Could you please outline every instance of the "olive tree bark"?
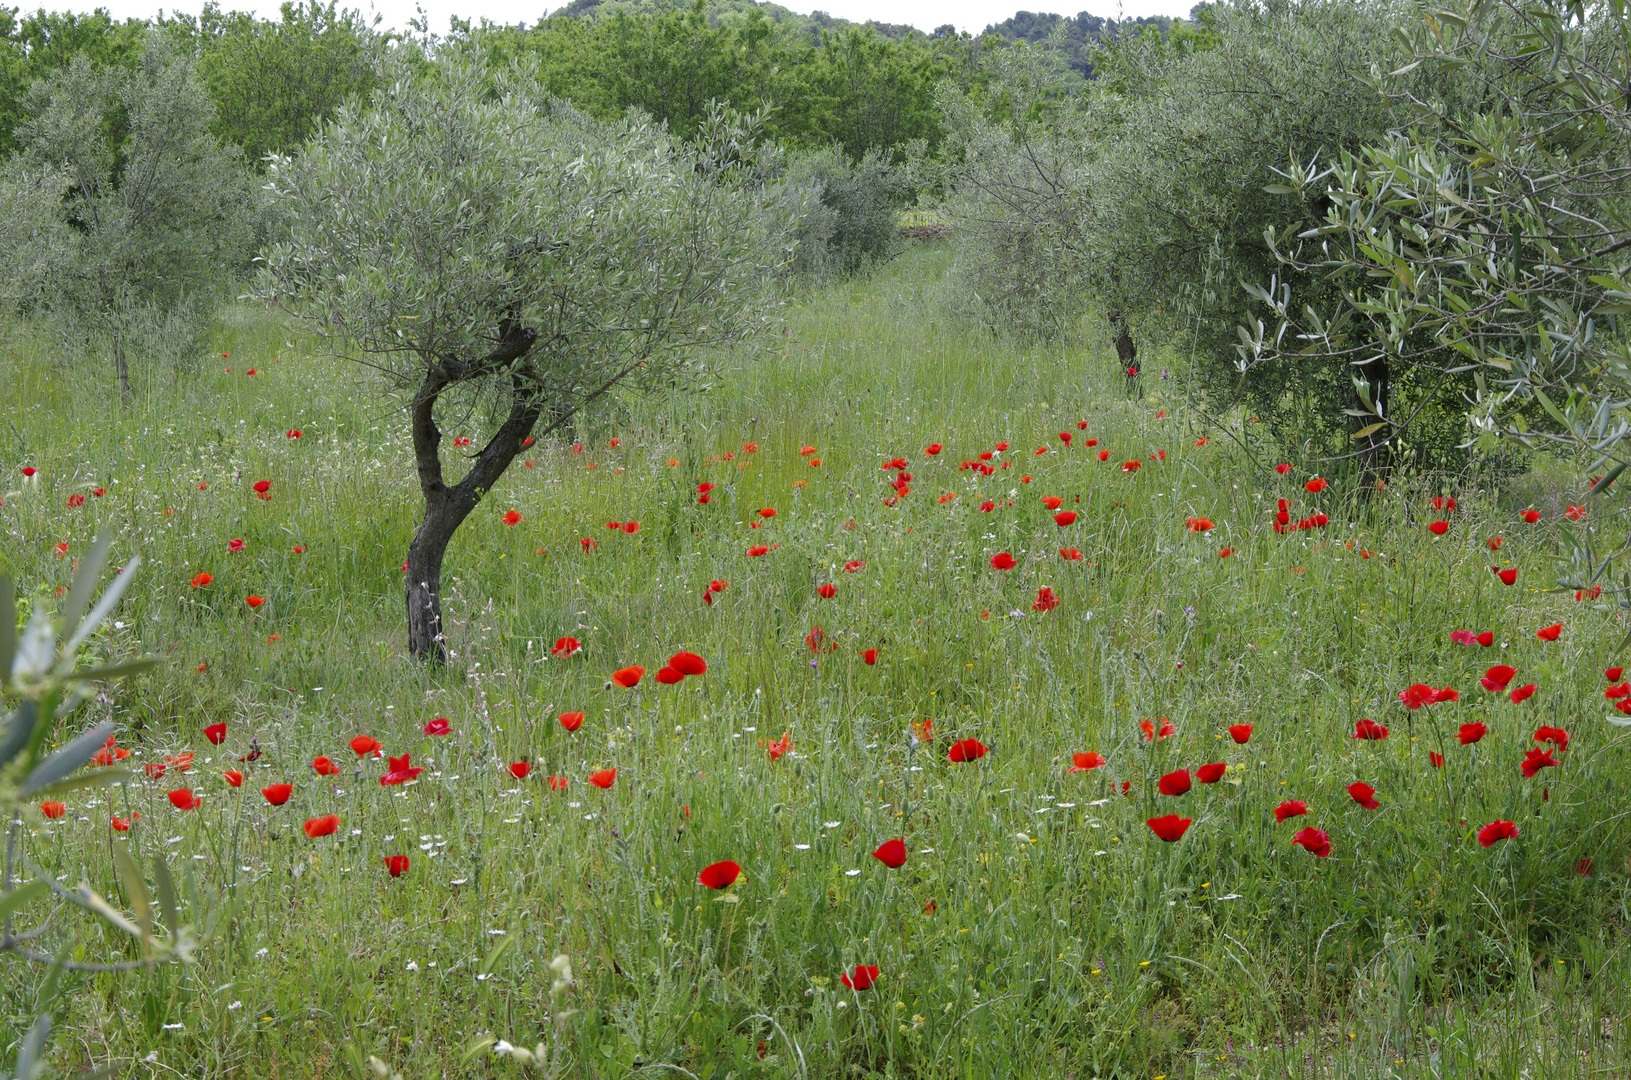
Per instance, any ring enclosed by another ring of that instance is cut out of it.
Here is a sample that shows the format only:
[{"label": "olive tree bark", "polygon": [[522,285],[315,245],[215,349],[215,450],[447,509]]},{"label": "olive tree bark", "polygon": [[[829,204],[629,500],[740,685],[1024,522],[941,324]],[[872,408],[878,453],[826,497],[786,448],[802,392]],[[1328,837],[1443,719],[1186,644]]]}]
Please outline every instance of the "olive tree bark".
[{"label": "olive tree bark", "polygon": [[480,452],[463,478],[453,485],[445,484],[439,452],[441,433],[434,420],[434,407],[442,391],[456,383],[491,373],[526,356],[537,339],[537,332],[507,323],[500,327],[500,346],[471,365],[445,360],[430,367],[411,404],[411,432],[421,490],[425,499],[425,512],[408,551],[406,594],[409,652],[414,658],[446,662],[440,607],[442,566],[451,537],[514,460],[546,405],[532,372],[525,368],[511,368],[512,409],[502,425]]},{"label": "olive tree bark", "polygon": [[1139,379],[1139,369],[1136,362],[1137,349],[1124,314],[1119,310],[1113,310],[1108,315],[1111,328],[1115,335],[1114,344],[1119,361],[1127,380],[1127,389],[1129,393],[1141,396],[1142,388]]}]

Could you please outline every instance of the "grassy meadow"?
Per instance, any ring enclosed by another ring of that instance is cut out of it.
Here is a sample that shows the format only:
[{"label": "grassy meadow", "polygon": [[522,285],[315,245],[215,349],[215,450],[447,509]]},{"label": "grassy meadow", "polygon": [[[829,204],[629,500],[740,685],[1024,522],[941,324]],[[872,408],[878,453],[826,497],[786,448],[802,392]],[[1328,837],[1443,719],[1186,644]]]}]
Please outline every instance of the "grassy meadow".
[{"label": "grassy meadow", "polygon": [[[100,529],[115,529],[114,559],[143,565],[99,652],[161,655],[157,671],[110,689],[75,719],[114,718],[137,778],[24,822],[25,853],[49,873],[121,899],[110,845],[169,856],[195,913],[230,905],[220,933],[186,963],[133,974],[73,976],[53,1076],[119,1060],[140,1077],[364,1077],[371,1054],[405,1077],[1353,1077],[1628,1077],[1631,952],[1627,950],[1631,734],[1606,722],[1605,677],[1627,628],[1616,610],[1555,589],[1555,526],[1584,493],[1551,462],[1494,490],[1475,477],[1400,478],[1370,500],[1240,418],[1211,421],[1185,395],[1182,351],[1150,346],[1143,397],[1130,396],[1111,350],[1091,338],[1031,345],[984,338],[940,314],[950,251],[930,244],[873,275],[790,298],[775,340],[718,360],[706,387],[616,405],[563,441],[534,444],[454,538],[445,577],[450,665],[428,670],[405,657],[401,564],[421,506],[403,415],[358,366],[325,355],[266,312],[233,309],[194,369],[145,372],[132,405],[120,408],[109,370],[57,364],[48,343],[9,326],[0,361],[0,561],[29,605],[48,604]],[[43,972],[13,956],[0,962],[7,1041],[26,1028]],[[84,960],[129,958],[128,939],[73,911],[55,919]],[[442,419],[448,467],[488,436],[479,411]],[[1527,779],[1519,770],[1539,725],[1568,729],[1568,749]],[[359,735],[427,770],[410,784],[382,786],[388,762],[352,752]],[[1159,793],[1162,775],[1214,762],[1228,770],[1180,796]],[[682,648],[706,658],[707,673],[663,686],[653,676]],[[1519,704],[1479,683],[1500,662],[1537,690]],[[1460,700],[1407,709],[1399,692],[1414,684],[1457,688]],[[1173,812],[1193,821],[1180,840],[1163,843],[1145,822]],[[704,888],[698,872],[726,859],[743,869],[729,889]],[[1271,526],[1281,497],[1293,524],[1323,512],[1328,524],[1279,534]],[[1327,859],[1290,842],[1310,825],[1329,835]],[[501,1056],[492,1040],[548,1051],[544,1065]],[[1576,528],[1610,528],[1619,500],[1609,496]],[[880,465],[899,455],[913,478],[901,497]],[[1477,831],[1500,819],[1520,834],[1483,847]],[[871,855],[893,837],[908,851],[897,869]],[[339,830],[309,839],[301,823],[331,813]],[[977,761],[947,760],[965,738],[989,748]],[[839,978],[866,964],[880,973],[865,991]],[[647,669],[633,691],[609,681],[627,664]],[[1455,630],[1494,633],[1492,646],[1453,644]],[[1361,719],[1386,726],[1387,739],[1353,738]],[[166,794],[184,786],[202,805],[178,811]],[[294,785],[283,807],[259,793],[277,781]],[[1349,795],[1356,780],[1375,788],[1376,810]],[[572,985],[557,988],[556,955],[570,957]],[[1306,802],[1307,815],[1275,822],[1286,800]],[[1043,497],[1080,516],[1060,526]],[[1107,763],[1069,773],[1085,751]]]}]

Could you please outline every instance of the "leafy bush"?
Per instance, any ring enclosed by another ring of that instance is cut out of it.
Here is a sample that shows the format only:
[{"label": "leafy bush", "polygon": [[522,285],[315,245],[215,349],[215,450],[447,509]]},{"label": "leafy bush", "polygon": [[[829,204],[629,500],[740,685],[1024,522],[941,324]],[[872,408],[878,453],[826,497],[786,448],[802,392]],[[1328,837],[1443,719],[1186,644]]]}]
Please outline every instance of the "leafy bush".
[{"label": "leafy bush", "polygon": [[897,225],[897,213],[910,196],[910,186],[905,175],[876,150],[868,150],[859,161],[850,161],[837,146],[793,158],[787,178],[791,187],[808,189],[816,198],[799,225],[798,269],[816,275],[851,274],[896,255],[902,246]]}]

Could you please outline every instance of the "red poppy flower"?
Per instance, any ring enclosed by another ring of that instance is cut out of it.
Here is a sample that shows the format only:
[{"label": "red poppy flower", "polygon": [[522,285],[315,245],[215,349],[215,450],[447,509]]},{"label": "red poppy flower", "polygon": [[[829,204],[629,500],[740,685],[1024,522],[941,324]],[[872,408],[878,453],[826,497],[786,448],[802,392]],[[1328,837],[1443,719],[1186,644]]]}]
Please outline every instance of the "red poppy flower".
[{"label": "red poppy flower", "polygon": [[328,776],[339,775],[342,770],[325,755],[320,755],[311,762],[312,766],[319,775]]},{"label": "red poppy flower", "polygon": [[818,595],[825,599],[832,599],[836,594],[836,586],[830,583],[822,583],[816,591]]},{"label": "red poppy flower", "polygon": [[880,975],[880,970],[877,966],[869,965],[861,965],[854,968],[852,972],[841,974],[840,981],[845,987],[858,991],[865,991],[872,987]]},{"label": "red poppy flower", "polygon": [[949,762],[956,763],[970,762],[984,757],[988,753],[988,748],[978,740],[973,738],[967,738],[954,743],[950,748],[947,757]]},{"label": "red poppy flower", "polygon": [[1519,830],[1512,821],[1496,820],[1486,825],[1479,830],[1477,835],[1480,846],[1487,848],[1504,839],[1517,839],[1520,834]]},{"label": "red poppy flower", "polygon": [[32,466],[24,466],[21,470],[22,474],[27,478],[31,478],[36,475],[37,469]]},{"label": "red poppy flower", "polygon": [[379,781],[382,786],[394,786],[403,784],[416,778],[425,771],[424,767],[414,767],[410,765],[411,754],[405,754],[399,757],[389,757],[388,762],[388,771]]},{"label": "red poppy flower", "polygon": [[1516,674],[1516,670],[1509,665],[1499,664],[1490,667],[1480,681],[1482,686],[1490,692],[1499,693],[1505,692],[1507,685]]},{"label": "red poppy flower", "polygon": [[1557,640],[1561,633],[1562,629],[1562,623],[1557,623],[1540,629],[1536,631],[1536,635],[1540,640],[1549,642]]},{"label": "red poppy flower", "polygon": [[406,855],[385,856],[383,861],[388,872],[393,878],[399,877],[410,869],[410,857]]},{"label": "red poppy flower", "polygon": [[792,743],[790,733],[785,731],[780,740],[774,741],[759,739],[759,745],[767,750],[770,762],[774,762],[787,753],[792,749]]},{"label": "red poppy flower", "polygon": [[1308,811],[1306,803],[1300,800],[1289,800],[1281,803],[1275,808],[1274,813],[1277,823],[1282,823],[1289,818],[1306,815]]},{"label": "red poppy flower", "polygon": [[1213,763],[1200,766],[1196,771],[1196,779],[1203,784],[1212,784],[1218,782],[1225,775],[1227,768],[1226,763]]},{"label": "red poppy flower", "polygon": [[109,822],[114,831],[125,832],[129,831],[131,824],[131,819],[122,819],[114,815]]},{"label": "red poppy flower", "polygon": [[192,790],[188,788],[170,790],[166,795],[175,808],[182,811],[189,811],[198,807],[201,803]]},{"label": "red poppy flower", "polygon": [[1275,466],[1275,471],[1282,476],[1287,474],[1292,471],[1294,467],[1289,463],[1282,463]]},{"label": "red poppy flower", "polygon": [[1571,737],[1566,730],[1558,727],[1548,726],[1541,726],[1533,733],[1534,741],[1553,744],[1560,751],[1566,751]]},{"label": "red poppy flower", "polygon": [[885,842],[872,853],[874,857],[890,868],[898,868],[906,862],[907,852],[903,839],[897,838]]},{"label": "red poppy flower", "polygon": [[684,674],[670,666],[665,666],[656,671],[655,680],[661,685],[672,685],[680,682],[685,678]]},{"label": "red poppy flower", "polygon": [[1355,782],[1347,786],[1347,790],[1354,801],[1366,809],[1375,810],[1380,808],[1380,804],[1375,798],[1375,789],[1363,782]]},{"label": "red poppy flower", "polygon": [[1329,858],[1332,848],[1328,834],[1323,830],[1308,826],[1296,833],[1292,839],[1291,843],[1298,846],[1302,846],[1310,853],[1320,858]]},{"label": "red poppy flower", "polygon": [[270,481],[263,480],[255,482],[251,488],[258,494],[266,494],[269,490],[271,485]]},{"label": "red poppy flower", "polygon": [[200,572],[191,579],[191,585],[194,589],[209,586],[214,580],[213,575],[207,572]]},{"label": "red poppy flower", "polygon": [[529,762],[523,761],[518,761],[507,766],[507,770],[516,780],[524,780],[530,774],[531,766]]},{"label": "red poppy flower", "polygon": [[777,511],[773,508],[766,507],[757,511],[758,516],[764,519],[770,519],[776,517]]},{"label": "red poppy flower", "polygon": [[1565,517],[1572,521],[1580,521],[1586,514],[1586,508],[1583,506],[1578,506],[1570,504],[1566,507]]},{"label": "red poppy flower", "polygon": [[262,788],[261,793],[268,803],[274,806],[280,806],[285,804],[291,796],[293,791],[293,785],[286,783],[277,783]]},{"label": "red poppy flower", "polygon": [[738,880],[742,869],[738,863],[730,860],[725,860],[709,865],[698,873],[698,882],[709,889],[720,890],[727,888]]},{"label": "red poppy flower", "polygon": [[1526,778],[1531,778],[1537,774],[1541,768],[1554,767],[1560,764],[1553,756],[1553,750],[1531,749],[1525,752],[1525,756],[1521,766],[1522,775]]},{"label": "red poppy flower", "polygon": [[1072,773],[1087,771],[1103,766],[1107,763],[1107,759],[1097,752],[1077,752],[1072,755],[1073,764],[1068,771]]},{"label": "red poppy flower", "polygon": [[591,538],[587,537],[582,537],[579,542],[583,551],[588,552],[598,549],[598,542]]},{"label": "red poppy flower", "polygon": [[1001,571],[1011,570],[1018,563],[1011,554],[1007,552],[1001,552],[991,557],[990,564],[994,569]]},{"label": "red poppy flower", "polygon": [[286,438],[293,440],[302,438],[302,432],[298,429],[290,429],[286,431]]},{"label": "red poppy flower", "polygon": [[854,573],[866,566],[865,562],[860,560],[851,560],[845,563],[844,570],[848,573]]},{"label": "red poppy flower", "polygon": [[434,737],[447,735],[451,733],[451,725],[448,719],[444,717],[436,717],[425,724],[422,730],[425,735]]},{"label": "red poppy flower", "polygon": [[1141,461],[1135,459],[1122,462],[1121,469],[1124,473],[1136,472],[1141,466]]},{"label": "red poppy flower", "polygon": [[1175,733],[1175,728],[1167,718],[1163,717],[1160,721],[1160,727],[1158,732],[1153,721],[1146,719],[1140,721],[1139,726],[1143,734],[1143,741],[1149,742],[1163,740]]},{"label": "red poppy flower", "polygon": [[252,594],[245,597],[245,603],[253,609],[258,608],[264,604],[265,598],[261,596]]},{"label": "red poppy flower", "polygon": [[1489,631],[1479,633],[1475,640],[1482,647],[1491,647],[1494,642],[1494,637],[1493,632]]},{"label": "red poppy flower", "polygon": [[674,654],[669,660],[669,665],[687,676],[699,676],[705,674],[708,670],[706,661],[700,655],[686,651],[681,651]]},{"label": "red poppy flower", "polygon": [[1503,546],[1504,538],[1498,536],[1486,539],[1486,546],[1493,551],[1498,550]]},{"label": "red poppy flower", "polygon": [[1602,592],[1602,587],[1597,586],[1575,591],[1575,598],[1577,602],[1588,600],[1594,600],[1600,597]]},{"label": "red poppy flower", "polygon": [[39,804],[40,812],[48,819],[58,819],[64,816],[66,812],[66,805],[60,801],[48,800]]},{"label": "red poppy flower", "polygon": [[1169,814],[1163,816],[1147,818],[1146,825],[1164,842],[1174,842],[1181,839],[1194,819],[1181,817],[1176,814]]},{"label": "red poppy flower", "polygon": [[1068,561],[1082,561],[1083,556],[1081,551],[1076,548],[1060,548],[1059,553],[1060,557]]},{"label": "red poppy flower", "polygon": [[1068,432],[1060,432],[1058,435],[1059,438],[1067,447],[1070,446],[1073,438],[1072,434]]},{"label": "red poppy flower", "polygon": [[611,677],[613,682],[620,687],[631,689],[638,685],[645,673],[645,667],[638,665],[630,665],[614,671]]},{"label": "red poppy flower", "polygon": [[570,782],[568,778],[555,775],[551,775],[548,779],[547,783],[550,790],[555,791],[566,791]]},{"label": "red poppy flower", "polygon": [[1539,521],[1541,516],[1540,512],[1532,509],[1528,509],[1521,512],[1520,516],[1524,522],[1533,524]]},{"label": "red poppy flower", "polygon": [[1253,731],[1253,724],[1241,723],[1229,726],[1228,731],[1232,739],[1238,744],[1246,744],[1250,738]]},{"label": "red poppy flower", "polygon": [[1576,874],[1583,877],[1590,875],[1592,870],[1592,861],[1590,857],[1582,857],[1575,865],[1574,869]]},{"label": "red poppy flower", "polygon": [[303,824],[303,829],[308,837],[313,839],[334,834],[338,830],[340,823],[339,817],[333,813],[305,820]]},{"label": "red poppy flower", "polygon": [[1102,462],[1109,460],[1110,454],[1108,450],[1101,450],[1098,455],[1098,460]]},{"label": "red poppy flower", "polygon": [[1032,603],[1032,610],[1040,612],[1052,611],[1060,602],[1051,587],[1044,586],[1039,588],[1036,600]]},{"label": "red poppy flower", "polygon": [[227,726],[225,722],[218,722],[207,726],[202,730],[206,738],[211,744],[220,744],[224,739],[226,734]]},{"label": "red poppy flower", "polygon": [[869,648],[863,652],[862,657],[865,664],[871,666],[876,664],[878,654],[878,650],[874,648]]},{"label": "red poppy flower", "polygon": [[1162,794],[1170,796],[1180,796],[1192,789],[1190,772],[1186,769],[1167,773],[1160,778],[1158,785],[1158,789]]},{"label": "red poppy flower", "polygon": [[1498,569],[1492,568],[1500,580],[1505,584],[1509,586],[1514,585],[1517,578],[1518,572],[1517,568]]},{"label": "red poppy flower", "polygon": [[551,650],[552,655],[559,657],[569,657],[582,649],[581,643],[574,637],[564,636],[557,639]]},{"label": "red poppy flower", "polygon": [[243,779],[243,774],[237,770],[231,769],[223,770],[222,774],[230,786],[236,788],[242,785]]},{"label": "red poppy flower", "polygon": [[1624,667],[1611,667],[1603,672],[1605,679],[1610,682],[1616,682],[1621,679],[1624,673]]},{"label": "red poppy flower", "polygon": [[919,744],[933,740],[933,722],[932,718],[920,722],[916,721],[911,722],[909,726],[914,740]]},{"label": "red poppy flower", "polygon": [[1457,738],[1462,746],[1474,744],[1484,738],[1487,733],[1487,726],[1480,722],[1461,724]]},{"label": "red poppy flower", "polygon": [[1352,738],[1373,741],[1386,739],[1388,735],[1388,728],[1374,721],[1367,719],[1361,719],[1356,722],[1355,732]]},{"label": "red poppy flower", "polygon": [[595,771],[586,778],[591,784],[602,789],[608,789],[614,784],[618,770],[614,768]]},{"label": "red poppy flower", "polygon": [[1078,517],[1078,513],[1074,511],[1062,511],[1054,515],[1055,524],[1061,527],[1067,527],[1075,523]]},{"label": "red poppy flower", "polygon": [[92,491],[93,496],[100,498],[106,494],[106,488],[98,487]]},{"label": "red poppy flower", "polygon": [[1456,501],[1453,497],[1441,496],[1436,496],[1431,499],[1431,505],[1434,510],[1452,512],[1456,509],[1457,505]]},{"label": "red poppy flower", "polygon": [[1536,692],[1537,688],[1537,684],[1526,684],[1511,691],[1509,695],[1509,700],[1514,704],[1519,704],[1526,700]]},{"label": "red poppy flower", "polygon": [[745,553],[750,557],[759,557],[767,554],[770,550],[769,545],[755,545],[749,547]]},{"label": "red poppy flower", "polygon": [[1419,709],[1426,705],[1431,704],[1434,691],[1432,687],[1420,683],[1414,684],[1399,692],[1399,698],[1408,708],[1414,711]]},{"label": "red poppy flower", "polygon": [[1202,517],[1191,517],[1186,519],[1185,523],[1188,529],[1192,533],[1205,533],[1215,528],[1215,524],[1209,519]]},{"label": "red poppy flower", "polygon": [[1447,533],[1450,524],[1446,521],[1440,520],[1428,524],[1429,531],[1436,535],[1441,536]]},{"label": "red poppy flower", "polygon": [[1429,757],[1431,765],[1435,768],[1442,768],[1445,760],[1444,756],[1435,751],[1429,751]]},{"label": "red poppy flower", "polygon": [[1305,490],[1313,494],[1317,494],[1326,489],[1329,485],[1325,479],[1321,477],[1315,477],[1304,484]]},{"label": "red poppy flower", "polygon": [[359,757],[372,753],[378,756],[378,752],[382,749],[382,744],[376,739],[368,735],[359,735],[350,740],[349,745]]},{"label": "red poppy flower", "polygon": [[1047,510],[1056,512],[1063,503],[1063,498],[1059,496],[1050,495],[1041,497],[1041,501]]}]

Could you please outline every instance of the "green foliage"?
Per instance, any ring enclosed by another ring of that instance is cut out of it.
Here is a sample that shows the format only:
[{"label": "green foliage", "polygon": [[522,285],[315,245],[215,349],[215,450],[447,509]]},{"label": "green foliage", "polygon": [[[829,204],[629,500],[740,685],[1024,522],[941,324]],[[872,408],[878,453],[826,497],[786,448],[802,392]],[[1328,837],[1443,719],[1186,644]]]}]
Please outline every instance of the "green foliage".
[{"label": "green foliage", "polygon": [[1139,34],[1148,29],[1160,38],[1175,33],[1181,35],[1194,33],[1183,20],[1161,15],[1121,19],[1096,16],[1084,11],[1073,17],[1051,14],[1020,11],[1008,19],[987,26],[985,32],[1009,42],[1021,41],[1041,45],[1058,33],[1060,50],[1069,69],[1084,79],[1094,77],[1091,55],[1095,43]]},{"label": "green foliage", "polygon": [[123,394],[130,394],[128,353],[140,359],[172,359],[190,352],[203,325],[245,264],[253,241],[253,191],[237,150],[223,148],[209,130],[215,115],[188,62],[157,32],[149,35],[135,70],[96,66],[83,54],[30,92],[30,118],[16,132],[24,149],[0,173],[0,202],[15,208],[28,227],[12,226],[11,242],[0,248],[0,276],[8,280],[7,297],[23,309],[49,315],[71,353],[106,349],[112,356]]},{"label": "green foliage", "polygon": [[117,67],[133,72],[141,55],[148,24],[138,18],[116,22],[101,8],[87,15],[40,10],[19,20],[17,9],[0,8],[0,161],[10,156],[19,145],[14,132],[29,114],[25,98],[31,84],[66,69],[76,57],[84,57],[94,68]]},{"label": "green foliage", "polygon": [[[1321,363],[1353,366],[1358,408],[1350,411],[1384,445],[1421,438],[1422,422],[1407,402],[1383,400],[1368,372],[1377,365],[1408,371],[1417,383],[1453,386],[1471,403],[1472,434],[1485,449],[1518,446],[1569,449],[1585,472],[1617,475],[1631,457],[1624,403],[1631,395],[1631,345],[1623,321],[1631,306],[1624,250],[1631,244],[1631,181],[1622,150],[1631,128],[1620,73],[1631,60],[1631,20],[1622,3],[1475,2],[1429,16],[1400,33],[1410,48],[1396,68],[1374,66],[1366,84],[1408,120],[1398,131],[1351,149],[1288,161],[1278,188],[1308,219],[1268,236],[1286,282],[1273,282],[1266,267],[1254,292],[1269,323],[1252,320],[1242,327],[1241,364],[1251,370]],[[1587,541],[1573,552],[1575,588],[1605,584],[1612,560]],[[1313,280],[1330,283],[1315,291],[1301,284]],[[1617,589],[1625,603],[1630,582]]]},{"label": "green foliage", "polygon": [[[426,74],[397,70],[372,108],[345,108],[299,157],[278,159],[271,169],[274,198],[292,223],[291,234],[266,251],[261,293],[411,384],[430,367],[468,365],[472,376],[512,375],[508,365],[480,371],[480,357],[502,341],[501,323],[527,327],[538,337],[524,393],[573,402],[614,376],[659,383],[690,347],[733,340],[755,323],[751,300],[786,252],[786,222],[758,202],[763,193],[751,137],[734,132],[742,157],[728,158],[733,132],[722,132],[723,142],[680,142],[636,115],[604,123],[548,98],[544,85],[488,69],[479,53],[452,54]],[[499,89],[495,97],[483,90],[491,74]]]},{"label": "green foliage", "polygon": [[378,83],[375,67],[389,38],[375,33],[355,10],[339,11],[335,0],[324,6],[317,0],[283,3],[280,22],[261,21],[239,11],[223,17],[210,5],[199,20],[198,76],[217,110],[213,130],[224,141],[240,147],[249,161],[259,163],[268,155],[292,153],[347,100],[370,95]]},{"label": "green foliage", "polygon": [[905,171],[895,168],[876,150],[869,151],[856,163],[835,147],[825,151],[796,155],[789,164],[788,185],[818,192],[818,202],[801,219],[797,255],[799,270],[816,275],[853,274],[896,255],[901,247],[897,213],[911,195]]},{"label": "green foliage", "polygon": [[702,3],[635,15],[620,9],[591,18],[554,17],[527,31],[489,26],[471,35],[497,56],[536,57],[539,77],[551,94],[567,99],[602,119],[614,119],[629,107],[638,107],[684,138],[706,117],[711,102],[724,102],[745,113],[773,107],[764,127],[767,136],[790,145],[816,150],[837,143],[855,161],[874,149],[888,154],[916,139],[937,146],[942,133],[934,98],[936,84],[961,72],[969,43],[917,36],[895,40],[865,28],[846,26],[823,32],[815,39],[780,25],[753,8],[743,17],[710,21]]}]

